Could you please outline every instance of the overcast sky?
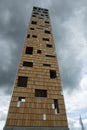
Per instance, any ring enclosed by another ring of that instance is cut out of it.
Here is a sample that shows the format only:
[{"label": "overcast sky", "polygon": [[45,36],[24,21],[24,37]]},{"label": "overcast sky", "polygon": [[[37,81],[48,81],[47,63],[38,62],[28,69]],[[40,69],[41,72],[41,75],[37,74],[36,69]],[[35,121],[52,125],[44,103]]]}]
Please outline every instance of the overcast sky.
[{"label": "overcast sky", "polygon": [[87,100],[86,102],[87,94],[87,0],[34,0],[0,0],[0,130],[2,130],[4,126],[6,120],[7,114],[8,109],[14,82],[15,77],[20,57],[27,29],[29,23],[32,10],[33,6],[38,6],[40,7],[49,9],[50,17],[53,31],[54,39],[56,46],[57,55],[59,63],[60,70],[65,101],[68,120],[70,130],[77,130],[81,129],[81,127],[79,123],[79,116],[81,115],[84,124],[85,130],[87,129]]}]

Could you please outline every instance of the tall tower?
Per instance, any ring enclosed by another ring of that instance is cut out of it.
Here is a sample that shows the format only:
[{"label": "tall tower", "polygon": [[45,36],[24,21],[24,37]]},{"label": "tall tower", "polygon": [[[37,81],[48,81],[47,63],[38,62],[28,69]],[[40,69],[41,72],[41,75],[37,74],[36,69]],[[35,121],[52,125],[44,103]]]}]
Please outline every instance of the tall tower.
[{"label": "tall tower", "polygon": [[29,26],[28,28],[27,35],[24,42],[24,45],[17,73],[12,96],[8,114],[6,123],[4,129],[5,130],[69,130],[68,127],[66,114],[65,107],[62,90],[60,77],[59,68],[57,64],[57,59],[56,55],[54,42],[53,38],[51,25],[50,22],[48,10],[42,8],[34,7],[32,13]]}]

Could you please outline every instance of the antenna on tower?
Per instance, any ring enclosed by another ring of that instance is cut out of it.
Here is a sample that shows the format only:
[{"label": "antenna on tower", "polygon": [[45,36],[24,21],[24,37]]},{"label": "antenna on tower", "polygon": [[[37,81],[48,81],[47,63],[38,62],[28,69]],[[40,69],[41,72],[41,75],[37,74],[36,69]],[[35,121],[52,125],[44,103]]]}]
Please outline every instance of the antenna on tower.
[{"label": "antenna on tower", "polygon": [[84,127],[82,120],[81,115],[80,116],[79,121],[82,129],[80,130],[85,130]]}]

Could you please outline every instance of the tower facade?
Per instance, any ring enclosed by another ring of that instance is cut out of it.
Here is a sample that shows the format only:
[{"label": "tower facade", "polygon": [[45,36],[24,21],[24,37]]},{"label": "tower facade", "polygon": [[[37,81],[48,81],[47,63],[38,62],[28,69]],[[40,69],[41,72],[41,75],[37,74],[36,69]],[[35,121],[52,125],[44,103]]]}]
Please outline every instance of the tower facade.
[{"label": "tower facade", "polygon": [[17,73],[12,96],[8,113],[7,120],[5,125],[4,130],[52,130],[69,130],[68,127],[66,113],[64,101],[61,84],[59,69],[57,62],[57,59],[55,50],[55,46],[53,38],[51,25],[50,22],[49,13],[47,9],[37,8],[39,7],[34,7],[32,13],[29,26],[27,32],[26,39],[25,37],[24,45]]}]

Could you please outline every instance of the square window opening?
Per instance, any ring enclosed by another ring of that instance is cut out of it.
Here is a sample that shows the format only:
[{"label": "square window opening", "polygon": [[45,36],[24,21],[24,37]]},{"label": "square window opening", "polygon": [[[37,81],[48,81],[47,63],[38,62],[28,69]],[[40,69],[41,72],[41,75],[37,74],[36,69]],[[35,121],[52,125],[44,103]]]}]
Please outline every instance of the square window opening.
[{"label": "square window opening", "polygon": [[18,78],[17,85],[19,87],[27,87],[27,85],[28,77],[19,76]]},{"label": "square window opening", "polygon": [[41,50],[37,50],[37,53],[40,54],[41,54]]},{"label": "square window opening", "polygon": [[24,53],[32,55],[33,53],[33,47],[26,47],[26,52]]}]

